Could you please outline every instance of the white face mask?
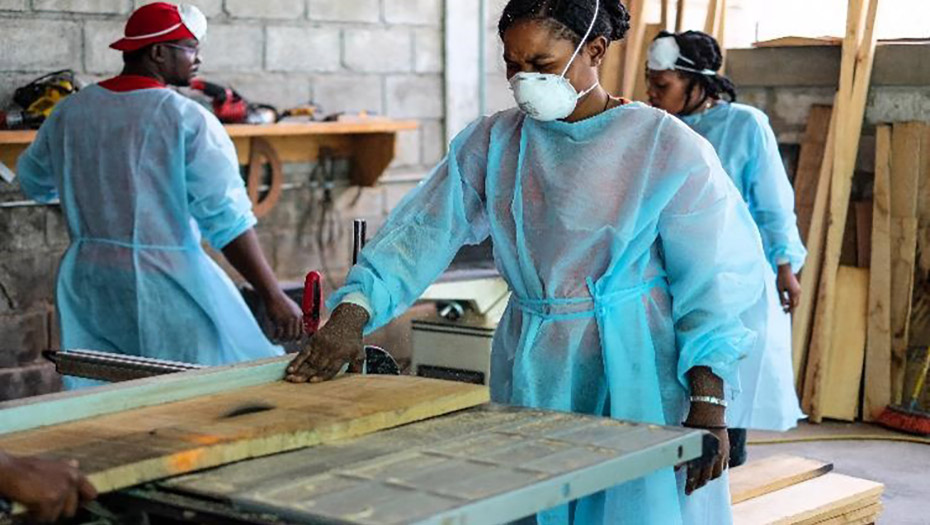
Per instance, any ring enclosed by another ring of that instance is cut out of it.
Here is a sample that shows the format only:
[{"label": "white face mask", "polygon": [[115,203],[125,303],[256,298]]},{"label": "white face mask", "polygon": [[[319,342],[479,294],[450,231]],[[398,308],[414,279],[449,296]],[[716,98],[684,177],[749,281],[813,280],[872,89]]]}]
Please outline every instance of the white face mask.
[{"label": "white face mask", "polygon": [[537,73],[517,73],[510,79],[510,83],[516,103],[521,110],[533,119],[541,121],[552,121],[565,118],[571,115],[580,99],[587,95],[598,86],[600,82],[596,82],[590,87],[579,94],[565,76],[572,63],[584,46],[594,27],[599,13],[599,0],[595,7],[595,15],[588,29],[565,68],[560,75]]}]

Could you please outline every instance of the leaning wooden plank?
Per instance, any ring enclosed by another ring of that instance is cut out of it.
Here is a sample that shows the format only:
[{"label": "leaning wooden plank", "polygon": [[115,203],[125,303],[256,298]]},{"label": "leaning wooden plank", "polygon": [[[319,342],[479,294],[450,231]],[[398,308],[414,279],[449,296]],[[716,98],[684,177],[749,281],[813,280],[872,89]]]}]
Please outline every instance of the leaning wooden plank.
[{"label": "leaning wooden plank", "polygon": [[271,359],[150,378],[77,392],[66,392],[14,401],[0,404],[0,435],[21,430],[79,420],[106,414],[167,403],[281,380],[290,358],[281,357]]},{"label": "leaning wooden plank", "polygon": [[476,406],[488,401],[487,387],[406,376],[349,376],[317,385],[297,385],[281,381],[163,405],[144,408],[48,427],[6,435],[0,438],[0,449],[14,455],[77,460],[100,491],[107,492],[154,480],[243,460],[350,438]]},{"label": "leaning wooden plank", "polygon": [[842,266],[838,269],[834,328],[824,382],[823,407],[823,417],[853,422],[859,415],[860,392],[867,335],[869,279],[869,269]]},{"label": "leaning wooden plank", "polygon": [[731,469],[729,479],[732,505],[783,489],[828,473],[834,468],[832,464],[810,459],[787,455],[779,455],[752,462],[742,466]]},{"label": "leaning wooden plank", "polygon": [[820,105],[813,105],[810,111],[800,149],[797,171],[794,179],[795,203],[798,220],[798,225],[802,238],[806,242],[810,227],[820,180],[821,166],[823,165],[833,110],[832,106]]},{"label": "leaning wooden plank", "polygon": [[676,5],[676,11],[675,32],[678,33],[683,32],[685,9],[685,0],[677,0]]},{"label": "leaning wooden plank", "polygon": [[820,167],[809,233],[806,242],[808,256],[801,274],[801,288],[809,292],[802,294],[800,304],[792,319],[792,335],[793,363],[796,386],[799,393],[803,391],[803,382],[814,312],[821,273],[826,218],[833,167],[833,151],[836,146],[837,128],[837,114],[835,103],[822,160]]},{"label": "leaning wooden plank", "polygon": [[825,475],[733,506],[734,525],[781,525],[796,524],[806,520],[826,515],[836,509],[841,509],[865,500],[873,500],[881,495],[884,489],[882,484],[833,473]]},{"label": "leaning wooden plank", "polygon": [[638,74],[642,69],[642,51],[644,44],[647,21],[647,10],[651,3],[644,0],[632,0],[626,4],[630,7],[631,23],[625,39],[626,45],[624,61],[623,65],[624,69],[621,95],[633,99]]},{"label": "leaning wooden plank", "polygon": [[[814,330],[810,346],[802,399],[802,405],[812,422],[819,422],[823,419],[821,402],[824,392],[823,386],[833,330],[836,286],[836,280],[849,205],[852,179],[854,173],[875,52],[875,22],[879,0],[850,0],[850,18],[847,39],[844,43],[843,69],[841,73],[840,89],[837,99],[839,105],[837,145],[834,151],[834,168],[831,182],[830,203],[827,222],[827,230],[820,284],[817,293]],[[853,65],[848,64],[849,47],[852,47]],[[851,87],[846,82],[850,77],[854,80]]]},{"label": "leaning wooden plank", "polygon": [[925,128],[922,123],[910,122],[895,124],[892,131],[892,161],[890,202],[892,255],[890,326],[892,338],[891,379],[892,404],[901,404],[903,397],[903,383],[909,339],[917,245],[918,210],[917,209],[921,174],[923,170],[923,151]]},{"label": "leaning wooden plank", "polygon": [[872,249],[870,273],[868,329],[863,404],[863,419],[868,422],[874,421],[885,407],[891,403],[891,319],[890,315],[891,299],[891,243],[890,238],[891,220],[890,216],[891,152],[891,140],[892,130],[890,124],[877,127],[875,180],[873,194]]},{"label": "leaning wooden plank", "polygon": [[922,173],[920,179],[918,211],[918,242],[914,281],[915,285],[909,334],[909,346],[925,348],[930,347],[930,126],[925,126],[922,166]]}]

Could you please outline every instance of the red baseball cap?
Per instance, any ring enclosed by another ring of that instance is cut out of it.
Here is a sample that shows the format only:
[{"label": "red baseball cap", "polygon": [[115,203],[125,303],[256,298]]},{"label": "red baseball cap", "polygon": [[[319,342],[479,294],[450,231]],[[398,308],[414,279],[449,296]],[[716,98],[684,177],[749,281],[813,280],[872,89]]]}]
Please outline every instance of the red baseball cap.
[{"label": "red baseball cap", "polygon": [[131,15],[126,24],[123,38],[111,44],[111,48],[125,52],[132,52],[146,47],[153,44],[193,38],[202,43],[207,31],[207,20],[201,11],[195,6],[184,4],[178,5],[162,2],[157,2],[142,6]]}]

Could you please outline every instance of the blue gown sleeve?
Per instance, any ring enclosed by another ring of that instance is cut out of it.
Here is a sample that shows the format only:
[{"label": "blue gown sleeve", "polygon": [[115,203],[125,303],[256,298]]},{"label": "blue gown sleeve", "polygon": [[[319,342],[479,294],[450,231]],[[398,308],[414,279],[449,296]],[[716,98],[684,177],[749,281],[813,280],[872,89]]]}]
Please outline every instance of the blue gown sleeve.
[{"label": "blue gown sleeve", "polygon": [[188,108],[184,118],[185,126],[185,172],[188,206],[190,212],[204,236],[211,246],[219,250],[254,226],[257,222],[241,176],[234,144],[218,120],[194,103],[189,103],[195,107]]},{"label": "blue gown sleeve", "polygon": [[19,156],[16,168],[17,174],[23,193],[29,198],[42,203],[50,203],[59,197],[54,175],[51,165],[51,153],[48,142],[48,134],[51,127],[51,122],[47,122],[38,132],[35,141]]},{"label": "blue gown sleeve", "polygon": [[766,256],[773,269],[777,269],[779,262],[790,264],[794,273],[798,273],[803,266],[807,253],[800,238],[795,211],[794,191],[790,184],[779,152],[776,138],[773,131],[765,118],[761,117],[762,121],[757,123],[754,140],[755,152],[747,166],[743,178],[746,183],[750,210],[761,234]]},{"label": "blue gown sleeve", "polygon": [[661,213],[658,226],[672,300],[672,312],[679,354],[678,379],[688,389],[687,373],[694,367],[708,367],[729,385],[738,389],[738,363],[752,350],[757,336],[741,321],[741,315],[758,302],[763,294],[765,261],[757,229],[738,191],[727,176],[711,146],[701,140],[698,155],[687,155],[689,160],[680,165],[689,166],[689,173]]},{"label": "blue gown sleeve", "polygon": [[392,212],[378,233],[360,253],[358,264],[350,270],[345,286],[331,296],[327,307],[332,308],[351,295],[363,294],[372,311],[364,333],[370,333],[404,312],[448,266],[460,248],[466,244],[478,244],[489,236],[489,228],[485,210],[484,177],[486,170],[487,140],[475,131],[481,126],[476,123],[465,130],[451,143],[450,152],[421,184],[407,195]]}]

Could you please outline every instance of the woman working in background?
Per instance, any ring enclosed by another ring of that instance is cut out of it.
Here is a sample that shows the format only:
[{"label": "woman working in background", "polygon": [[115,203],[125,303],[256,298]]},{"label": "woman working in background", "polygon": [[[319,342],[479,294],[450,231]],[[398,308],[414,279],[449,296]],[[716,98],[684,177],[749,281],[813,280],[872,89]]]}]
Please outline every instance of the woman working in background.
[{"label": "woman working in background", "polygon": [[731,447],[730,466],[738,466],[746,461],[746,429],[784,431],[794,427],[803,416],[800,410],[793,379],[790,314],[799,303],[801,291],[796,275],[804,263],[806,251],[800,239],[794,208],[794,194],[783,165],[774,133],[765,114],[755,108],[735,103],[736,91],[731,81],[718,73],[722,65],[722,54],[716,40],[703,32],[690,31],[680,34],[661,33],[651,45],[648,60],[648,94],[651,105],[676,115],[713,145],[724,168],[746,201],[761,235],[769,265],[766,278],[767,322],[759,324],[758,350],[740,365],[741,392],[727,411]]}]

